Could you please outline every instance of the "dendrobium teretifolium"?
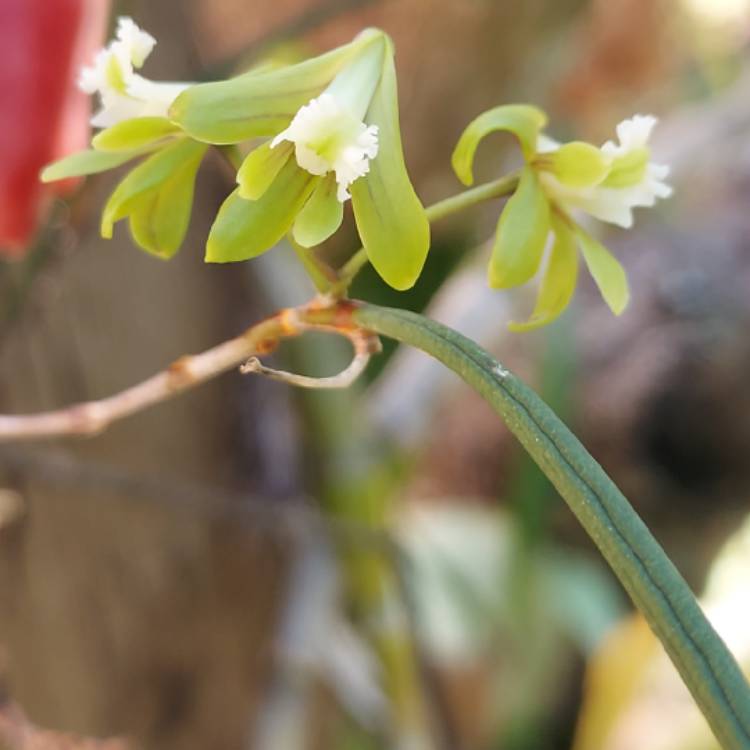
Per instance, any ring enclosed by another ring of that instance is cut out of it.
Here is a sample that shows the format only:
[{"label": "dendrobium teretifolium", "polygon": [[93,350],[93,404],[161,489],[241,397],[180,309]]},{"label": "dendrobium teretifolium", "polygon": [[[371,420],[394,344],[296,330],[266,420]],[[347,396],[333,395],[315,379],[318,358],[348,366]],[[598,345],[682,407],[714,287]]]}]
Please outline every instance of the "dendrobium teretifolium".
[{"label": "dendrobium teretifolium", "polygon": [[[658,120],[652,116],[637,115],[617,125],[618,144],[608,140],[595,155],[587,149],[580,162],[591,161],[595,171],[588,173],[586,166],[573,162],[558,177],[560,144],[544,136],[539,137],[537,163],[542,169],[540,176],[545,191],[552,200],[569,211],[580,210],[602,221],[629,228],[633,225],[633,207],[653,207],[657,199],[670,197],[672,190],[664,181],[669,171],[668,166],[650,163],[649,137]],[[546,154],[550,154],[549,171],[544,169]]]},{"label": "dendrobium teretifolium", "polygon": [[453,154],[453,165],[457,175],[467,186],[473,182],[472,166],[477,146],[485,136],[496,131],[508,131],[517,137],[526,163],[521,170],[517,189],[508,201],[499,221],[488,272],[491,287],[503,289],[525,284],[538,272],[551,236],[551,244],[534,311],[527,322],[510,324],[511,330],[524,330],[545,325],[559,316],[569,303],[576,286],[578,270],[578,248],[604,299],[615,314],[621,314],[629,301],[627,278],[623,268],[611,253],[575,221],[576,214],[588,214],[594,218],[626,228],[633,225],[633,208],[653,206],[657,200],[669,197],[673,189],[664,182],[669,171],[667,166],[651,163],[648,142],[657,118],[639,114],[617,126],[618,143],[609,140],[600,148],[585,142],[558,143],[542,133],[548,119],[541,110],[529,105],[500,106],[479,116],[465,130]]},{"label": "dendrobium teretifolium", "polygon": [[343,219],[344,203],[351,198],[356,225],[369,259],[385,282],[398,289],[411,288],[421,272],[429,247],[429,223],[405,169],[400,136],[395,69],[391,42],[383,32],[372,28],[359,34],[351,43],[301,63],[268,71],[251,72],[228,81],[194,86],[178,97],[170,111],[171,118],[194,138],[215,144],[232,144],[255,138],[268,138],[247,155],[237,175],[238,187],[221,208],[208,239],[206,259],[215,262],[237,261],[257,256],[277,243],[290,229],[297,244],[310,248],[321,243],[338,229]]},{"label": "dendrobium teretifolium", "polygon": [[276,136],[271,142],[272,150],[285,141],[294,144],[297,164],[313,175],[322,176],[333,172],[337,186],[337,199],[341,203],[352,197],[347,188],[356,180],[369,172],[369,160],[376,158],[378,151],[377,125],[368,126],[359,120],[330,93],[325,92],[298,111],[289,127]]},{"label": "dendrobium teretifolium", "polygon": [[144,249],[160,257],[169,258],[180,248],[186,232],[192,207],[195,176],[208,146],[188,137],[166,117],[170,105],[178,94],[191,84],[153,82],[133,72],[143,65],[156,43],[152,36],[138,27],[130,18],[118,19],[116,38],[96,55],[93,66],[82,68],[78,83],[85,92],[99,95],[101,107],[91,120],[93,126],[106,128],[92,138],[93,149],[71,155],[47,167],[42,174],[42,181],[53,181],[76,175],[84,175],[108,170],[145,154],[150,155],[119,183],[102,211],[101,234],[111,239],[114,223],[127,217],[134,240]]},{"label": "dendrobium teretifolium", "polygon": [[134,70],[141,68],[156,44],[154,37],[139,28],[129,17],[118,18],[116,37],[108,46],[98,52],[91,67],[83,67],[77,84],[85,93],[99,95],[101,107],[90,122],[95,128],[106,128],[123,121],[139,117],[165,117],[172,101],[190,84],[153,82],[137,74]]},{"label": "dendrobium teretifolium", "polygon": [[[328,239],[342,224],[345,203],[351,200],[355,221],[368,259],[384,280],[396,289],[409,289],[420,275],[429,248],[430,234],[426,213],[409,180],[402,151],[392,42],[381,30],[367,29],[348,44],[298,64],[258,68],[226,81],[196,85],[151,82],[136,73],[154,48],[155,39],[129,19],[120,18],[115,39],[81,73],[79,83],[84,90],[99,96],[101,106],[91,123],[106,127],[92,139],[92,149],[74,154],[44,169],[42,180],[49,181],[104,171],[139,157],[145,157],[117,186],[102,212],[101,235],[111,238],[114,223],[127,217],[134,240],[147,251],[168,259],[182,244],[190,217],[196,173],[208,147],[253,143],[237,172],[237,187],[220,208],[206,243],[207,262],[241,261],[264,253],[290,232],[298,246],[313,247]],[[578,248],[610,308],[619,315],[629,301],[626,275],[617,260],[572,218],[579,212],[625,227],[632,225],[632,208],[651,205],[670,194],[666,167],[651,163],[648,140],[656,119],[639,115],[617,126],[618,142],[608,142],[600,148],[581,142],[559,144],[543,134],[547,116],[534,106],[514,105],[495,108],[477,118],[464,132],[453,155],[454,170],[466,185],[471,184],[473,158],[480,141],[491,132],[505,129],[519,138],[525,161],[516,188],[500,218],[489,270],[490,285],[500,289],[524,284],[539,271],[549,238],[553,237],[535,309],[529,321],[511,326],[517,329],[539,326],[556,318],[572,298],[578,274]]]}]

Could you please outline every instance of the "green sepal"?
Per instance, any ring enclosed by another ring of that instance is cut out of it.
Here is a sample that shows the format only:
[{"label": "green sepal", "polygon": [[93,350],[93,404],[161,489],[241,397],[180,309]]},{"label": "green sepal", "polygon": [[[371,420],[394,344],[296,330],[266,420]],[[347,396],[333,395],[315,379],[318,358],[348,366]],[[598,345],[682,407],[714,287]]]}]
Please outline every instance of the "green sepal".
[{"label": "green sepal", "polygon": [[414,285],[424,265],[430,245],[430,226],[423,207],[411,183],[405,166],[400,134],[396,75],[391,44],[388,40],[381,78],[366,117],[366,123],[378,126],[379,149],[377,157],[370,161],[370,172],[350,185],[354,215],[359,234],[370,261],[377,272],[389,285],[398,290],[406,290]]},{"label": "green sepal", "polygon": [[[161,185],[159,189],[149,194],[134,205],[129,216],[129,226],[134,240],[141,248],[163,259],[171,258],[181,246],[186,234],[190,220],[195,184],[195,170],[192,174],[182,173],[174,176]],[[198,164],[194,165],[196,172]]]},{"label": "green sepal", "polygon": [[385,35],[381,34],[379,38],[374,40],[356,53],[326,88],[324,92],[331,95],[354,117],[359,120],[364,119],[382,74],[383,62],[383,56],[391,51],[391,44]]},{"label": "green sepal", "polygon": [[626,273],[622,266],[606,247],[578,226],[576,233],[586,265],[602,295],[605,301],[615,315],[620,315],[625,309],[629,301],[629,288]]},{"label": "green sepal", "polygon": [[236,189],[225,201],[218,212],[207,241],[205,261],[219,263],[241,261],[258,256],[278,243],[288,231],[320,179],[299,168],[294,160],[290,158],[261,198],[251,201],[242,199]]},{"label": "green sepal", "polygon": [[615,160],[608,175],[601,185],[610,188],[623,188],[632,186],[641,182],[646,174],[650,157],[650,150],[646,147],[636,148]]},{"label": "green sepal", "polygon": [[99,132],[92,140],[93,147],[98,151],[111,152],[121,152],[151,146],[161,145],[165,139],[175,136],[181,133],[180,127],[162,117],[141,117],[125,120]]},{"label": "green sepal", "polygon": [[550,170],[560,182],[568,186],[581,188],[599,185],[607,176],[610,169],[610,162],[597,147],[585,142],[576,141],[565,144],[555,151],[549,154],[541,154],[539,159],[542,163],[550,161]]},{"label": "green sepal", "polygon": [[550,228],[550,207],[533,168],[527,167],[522,170],[518,187],[512,197],[508,201],[499,220],[488,271],[489,284],[492,288],[505,289],[520,285],[532,278],[539,268]]},{"label": "green sepal", "polygon": [[337,199],[337,186],[335,175],[331,173],[319,181],[307,202],[296,218],[293,228],[293,236],[295,241],[304,248],[310,248],[322,243],[337,231],[343,221],[343,203]]},{"label": "green sepal", "polygon": [[528,320],[520,323],[512,322],[508,325],[509,330],[517,332],[527,331],[549,324],[563,312],[570,302],[576,286],[579,266],[576,235],[564,220],[552,212],[550,224],[554,236],[554,240],[533,312]]},{"label": "green sepal", "polygon": [[480,143],[487,135],[499,131],[510,132],[518,139],[525,159],[530,162],[536,153],[539,134],[547,122],[547,116],[543,111],[531,105],[519,104],[499,106],[480,115],[464,130],[452,154],[452,166],[459,180],[467,186],[473,184],[473,164],[476,151]]},{"label": "green sepal", "polygon": [[275,135],[286,127],[299,109],[322,91],[345,65],[366,45],[382,37],[382,32],[368,29],[348,44],[300,63],[271,70],[252,71],[226,81],[196,85],[187,89],[178,96],[170,108],[169,117],[195,139],[215,144],[233,144],[255,137]]},{"label": "green sepal", "polygon": [[41,171],[40,176],[41,181],[46,183],[69,178],[83,176],[102,172],[119,166],[143,154],[143,149],[115,153],[101,152],[87,149],[70,155],[47,166]]},{"label": "green sepal", "polygon": [[191,210],[195,176],[208,146],[190,139],[182,139],[151,156],[131,171],[117,186],[104,207],[101,224],[101,235],[111,239],[114,223],[129,216],[134,240],[145,250],[161,257],[171,257],[179,247],[184,238]]},{"label": "green sepal", "polygon": [[288,142],[279,143],[275,148],[271,148],[271,140],[252,150],[244,160],[237,174],[238,191],[241,198],[248,200],[256,200],[262,196],[271,184],[292,154],[294,147],[292,143]]}]

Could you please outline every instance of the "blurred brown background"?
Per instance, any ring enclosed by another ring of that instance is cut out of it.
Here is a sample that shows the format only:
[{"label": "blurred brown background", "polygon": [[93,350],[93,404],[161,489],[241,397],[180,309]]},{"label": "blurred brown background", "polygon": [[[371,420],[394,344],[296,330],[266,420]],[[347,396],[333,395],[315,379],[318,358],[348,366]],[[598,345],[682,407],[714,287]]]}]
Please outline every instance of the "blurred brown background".
[{"label": "blurred brown background", "polygon": [[[541,389],[634,502],[694,586],[700,588],[714,551],[749,510],[750,398],[745,380],[750,364],[750,77],[747,53],[750,25],[747,3],[693,0],[221,0],[116,2],[113,15],[128,14],[160,41],[144,72],[156,79],[193,80],[228,74],[282,47],[307,55],[344,42],[366,25],[382,26],[395,39],[407,163],[421,197],[429,203],[459,189],[449,166],[450,152],[466,122],[485,109],[506,101],[533,101],[550,111],[553,134],[604,141],[618,121],[636,112],[653,112],[663,118],[655,142],[656,160],[671,163],[676,197],[656,211],[639,213],[636,231],[606,236],[632,277],[633,303],[623,319],[612,319],[586,279],[572,310],[553,329],[519,337],[505,332],[505,323],[532,301],[523,293],[488,296],[481,279],[482,249],[437,291],[455,261],[489,236],[499,208],[491,204],[439,227],[425,277],[403,303],[425,308],[477,337]],[[278,644],[304,556],[321,535],[317,510],[325,467],[336,465],[336,445],[324,444],[315,408],[283,385],[231,374],[119,424],[92,440],[0,448],[0,663],[1,684],[37,725],[94,736],[127,736],[135,747],[226,749],[257,747],[283,665]],[[202,246],[215,210],[232,185],[232,176],[216,158],[202,167],[189,240],[168,265],[138,252],[122,227],[110,243],[98,238],[98,213],[117,176],[92,177],[67,206],[60,206],[26,262],[0,266],[0,403],[4,412],[35,411],[110,394],[147,376],[183,353],[202,351],[285,304],[303,302],[308,291],[286,267],[281,249],[256,262],[216,268],[202,264]],[[409,389],[398,373],[423,365],[395,357],[358,402],[379,452],[408,456],[409,470],[391,493],[400,505],[502,507],[532,534],[579,552],[598,567],[598,558],[556,497],[534,476],[487,405],[452,381],[427,377]],[[564,638],[554,643],[549,693],[487,723],[477,704],[497,705],[487,675],[475,666],[437,667],[431,678],[444,717],[441,747],[494,748],[570,746],[586,656]],[[311,747],[375,747],[330,729],[340,700],[319,674],[305,710]],[[478,178],[490,178],[502,168],[508,144],[500,138],[483,146]],[[364,298],[400,302],[369,277],[357,289]],[[501,685],[516,675],[500,640],[495,644]],[[527,708],[538,734],[513,734],[513,723]],[[349,225],[331,252],[346,253],[356,240]],[[403,393],[396,407],[386,385]]]}]

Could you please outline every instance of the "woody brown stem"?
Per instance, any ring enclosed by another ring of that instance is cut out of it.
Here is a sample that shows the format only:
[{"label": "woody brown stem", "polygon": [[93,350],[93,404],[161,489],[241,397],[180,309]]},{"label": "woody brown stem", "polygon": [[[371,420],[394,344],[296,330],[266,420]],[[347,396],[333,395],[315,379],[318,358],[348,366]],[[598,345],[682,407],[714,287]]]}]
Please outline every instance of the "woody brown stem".
[{"label": "woody brown stem", "polygon": [[285,338],[295,337],[308,330],[326,331],[345,336],[351,340],[355,348],[355,374],[362,373],[363,352],[372,353],[372,338],[351,323],[351,305],[343,302],[334,303],[324,298],[317,298],[308,304],[295,308],[287,308],[251,327],[239,336],[199,354],[180,357],[161,372],[138,384],[107,398],[78,404],[58,410],[30,415],[0,415],[0,442],[28,440],[74,435],[88,436],[100,433],[113,423],[171,398],[242,364],[252,357],[269,353]]}]

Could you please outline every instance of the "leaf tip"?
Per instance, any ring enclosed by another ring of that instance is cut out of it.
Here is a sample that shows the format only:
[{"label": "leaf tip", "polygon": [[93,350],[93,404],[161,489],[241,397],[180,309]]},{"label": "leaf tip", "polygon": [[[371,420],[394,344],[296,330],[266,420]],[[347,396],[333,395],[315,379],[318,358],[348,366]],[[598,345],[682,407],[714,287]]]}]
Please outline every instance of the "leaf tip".
[{"label": "leaf tip", "polygon": [[100,233],[103,239],[112,239],[113,233],[113,223],[110,219],[106,217],[102,217],[100,228]]},{"label": "leaf tip", "polygon": [[617,300],[612,303],[611,308],[612,312],[618,317],[622,315],[628,307],[630,300],[630,293],[627,288],[622,298]]}]

